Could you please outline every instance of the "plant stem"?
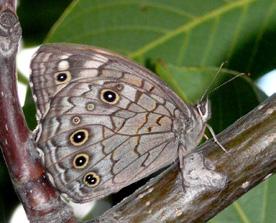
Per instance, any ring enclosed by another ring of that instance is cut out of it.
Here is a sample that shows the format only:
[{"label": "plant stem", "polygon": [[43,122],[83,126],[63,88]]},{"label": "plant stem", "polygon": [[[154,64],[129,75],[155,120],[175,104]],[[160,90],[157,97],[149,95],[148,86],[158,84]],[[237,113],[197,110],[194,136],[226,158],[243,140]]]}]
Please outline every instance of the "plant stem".
[{"label": "plant stem", "polygon": [[71,209],[61,200],[58,192],[52,186],[46,177],[44,168],[41,163],[40,158],[36,150],[32,135],[27,126],[19,103],[16,85],[16,68],[15,59],[19,41],[21,37],[21,28],[15,13],[15,1],[7,0],[8,1],[0,0],[0,78],[0,145],[15,189],[19,197],[22,202],[30,222],[35,222],[39,223],[46,222],[61,223],[68,222],[72,223],[77,222],[73,216]]}]

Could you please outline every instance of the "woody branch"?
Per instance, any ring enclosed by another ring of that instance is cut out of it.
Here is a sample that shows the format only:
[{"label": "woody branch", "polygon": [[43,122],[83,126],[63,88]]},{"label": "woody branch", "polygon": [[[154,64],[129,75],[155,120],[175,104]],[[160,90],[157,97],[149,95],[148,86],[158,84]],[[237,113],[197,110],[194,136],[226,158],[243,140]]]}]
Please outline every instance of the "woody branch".
[{"label": "woody branch", "polygon": [[15,0],[0,0],[0,115],[0,144],[2,151],[5,160],[15,189],[19,197],[22,202],[30,222],[51,222],[60,223],[68,222],[72,223],[76,222],[71,210],[61,201],[58,193],[51,185],[46,178],[44,169],[41,163],[33,141],[31,133],[27,127],[18,99],[16,87],[16,70],[15,59],[19,41],[21,37],[21,28],[15,13]]}]

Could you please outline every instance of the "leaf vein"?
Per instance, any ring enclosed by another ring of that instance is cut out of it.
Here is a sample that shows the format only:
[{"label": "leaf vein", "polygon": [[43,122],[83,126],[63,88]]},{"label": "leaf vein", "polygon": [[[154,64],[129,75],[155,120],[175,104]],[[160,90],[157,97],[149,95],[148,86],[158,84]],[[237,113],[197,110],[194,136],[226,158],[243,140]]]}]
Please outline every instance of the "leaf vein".
[{"label": "leaf vein", "polygon": [[137,58],[144,54],[145,53],[160,45],[178,35],[182,33],[184,33],[207,21],[223,14],[237,8],[241,7],[245,4],[248,4],[257,0],[243,0],[236,2],[232,2],[222,7],[217,8],[217,9],[210,12],[205,15],[196,18],[187,23],[184,24],[170,32],[169,32],[162,36],[150,42],[139,49],[129,54],[128,56],[132,58]]}]

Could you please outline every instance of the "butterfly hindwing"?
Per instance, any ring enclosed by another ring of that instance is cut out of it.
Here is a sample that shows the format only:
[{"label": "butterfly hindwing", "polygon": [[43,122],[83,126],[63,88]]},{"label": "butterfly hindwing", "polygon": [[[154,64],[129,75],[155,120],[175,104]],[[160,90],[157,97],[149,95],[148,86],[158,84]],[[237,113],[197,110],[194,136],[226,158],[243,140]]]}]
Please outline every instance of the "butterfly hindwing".
[{"label": "butterfly hindwing", "polygon": [[[171,104],[167,107],[149,94],[150,93],[126,83],[108,79],[102,79],[87,83],[71,83],[52,100],[50,109],[42,120],[43,125],[37,145],[44,150],[46,168],[48,169],[59,189],[68,194],[76,201],[84,201],[104,196],[108,193],[114,192],[171,163],[177,156],[176,149],[178,145],[172,130],[174,123],[174,113],[176,108]],[[103,100],[101,95],[105,89],[113,90],[119,98],[116,104],[110,104]],[[85,175],[90,172],[98,175],[99,183],[94,187],[88,187],[83,183]],[[83,130],[87,137],[81,144],[74,142],[73,134]],[[76,162],[78,156],[88,160],[84,167],[78,168]]]}]

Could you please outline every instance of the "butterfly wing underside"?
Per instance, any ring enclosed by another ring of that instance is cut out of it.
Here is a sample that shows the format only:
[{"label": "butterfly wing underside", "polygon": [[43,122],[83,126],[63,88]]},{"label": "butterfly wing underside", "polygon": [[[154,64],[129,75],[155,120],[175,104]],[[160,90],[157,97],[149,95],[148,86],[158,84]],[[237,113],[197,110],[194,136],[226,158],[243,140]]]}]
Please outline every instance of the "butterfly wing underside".
[{"label": "butterfly wing underside", "polygon": [[36,139],[38,147],[42,150],[44,155],[45,165],[56,187],[63,193],[67,194],[74,202],[84,202],[103,197],[145,177],[176,160],[179,146],[179,141],[174,133],[179,130],[180,120],[183,116],[183,111],[187,112],[186,116],[189,117],[190,110],[180,100],[166,85],[147,70],[126,59],[103,50],[76,45],[51,44],[41,47],[33,58],[31,66],[32,70],[31,80],[33,93],[37,105],[39,124]]}]

